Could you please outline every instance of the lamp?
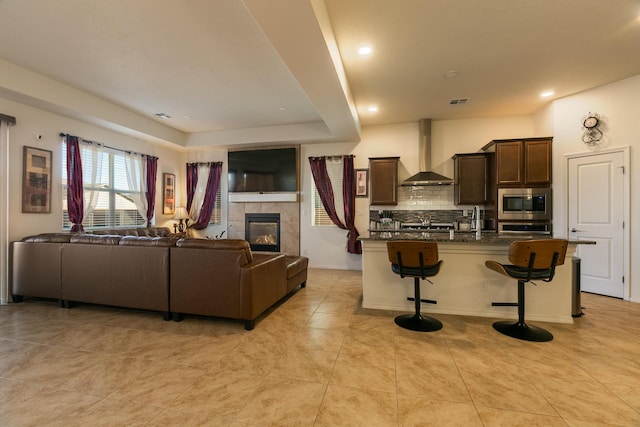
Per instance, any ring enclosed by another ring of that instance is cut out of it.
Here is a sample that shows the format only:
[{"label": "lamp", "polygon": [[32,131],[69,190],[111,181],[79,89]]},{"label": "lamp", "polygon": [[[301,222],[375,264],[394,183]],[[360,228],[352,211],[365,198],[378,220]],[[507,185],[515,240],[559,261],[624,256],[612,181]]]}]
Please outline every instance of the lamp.
[{"label": "lamp", "polygon": [[[188,222],[190,218],[187,212],[185,207],[180,206],[176,208],[176,213],[175,211],[174,219],[180,220],[179,221],[177,228],[180,233],[184,232],[188,225]],[[185,220],[184,224],[183,220]]]}]

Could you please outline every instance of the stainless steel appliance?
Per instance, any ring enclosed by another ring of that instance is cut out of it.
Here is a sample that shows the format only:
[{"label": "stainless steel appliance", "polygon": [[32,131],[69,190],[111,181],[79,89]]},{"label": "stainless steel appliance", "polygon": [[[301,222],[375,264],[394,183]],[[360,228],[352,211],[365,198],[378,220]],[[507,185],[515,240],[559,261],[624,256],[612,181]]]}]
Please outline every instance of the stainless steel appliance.
[{"label": "stainless steel appliance", "polygon": [[551,221],[539,221],[537,222],[498,222],[498,234],[515,234],[538,235],[552,235]]},{"label": "stainless steel appliance", "polygon": [[515,221],[551,221],[552,217],[551,196],[551,189],[547,188],[500,188],[498,191],[498,221],[512,220]]}]

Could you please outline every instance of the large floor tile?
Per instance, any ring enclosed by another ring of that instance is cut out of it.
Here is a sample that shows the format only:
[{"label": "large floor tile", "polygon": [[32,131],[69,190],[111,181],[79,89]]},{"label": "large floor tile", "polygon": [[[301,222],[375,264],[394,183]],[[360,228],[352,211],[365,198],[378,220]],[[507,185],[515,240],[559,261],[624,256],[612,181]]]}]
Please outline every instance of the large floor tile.
[{"label": "large floor tile", "polygon": [[591,427],[640,425],[640,401],[637,390],[640,383],[640,305],[583,293],[584,316],[569,324],[544,324],[555,336],[550,343],[531,343],[503,336],[492,328],[493,319],[439,314],[444,329],[429,333],[409,331],[394,325],[395,312],[361,309],[362,287],[360,272],[310,269],[307,285],[262,315],[253,331],[246,331],[242,322],[201,316],[188,316],[181,322],[163,322],[159,313],[80,304],[70,309],[60,308],[55,301],[28,299],[23,303],[0,306],[0,426],[168,425],[245,427],[270,425],[331,426],[341,425],[404,426],[422,425],[551,426]]},{"label": "large floor tile", "polygon": [[335,385],[329,385],[323,400],[315,425],[328,427],[343,425],[366,426],[396,426],[398,415],[396,394],[369,390],[357,389]]}]

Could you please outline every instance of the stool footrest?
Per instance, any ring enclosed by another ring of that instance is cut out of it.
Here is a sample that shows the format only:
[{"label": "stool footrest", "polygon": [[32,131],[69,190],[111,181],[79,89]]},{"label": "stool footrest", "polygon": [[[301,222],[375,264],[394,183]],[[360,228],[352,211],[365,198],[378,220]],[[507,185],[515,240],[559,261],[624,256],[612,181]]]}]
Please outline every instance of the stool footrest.
[{"label": "stool footrest", "polygon": [[518,303],[508,302],[492,302],[491,305],[494,306],[518,306]]},{"label": "stool footrest", "polygon": [[[421,302],[426,303],[433,304],[437,304],[437,301],[435,300],[424,299],[420,299]],[[407,300],[410,301],[415,301],[415,298],[411,297],[407,297]]]}]

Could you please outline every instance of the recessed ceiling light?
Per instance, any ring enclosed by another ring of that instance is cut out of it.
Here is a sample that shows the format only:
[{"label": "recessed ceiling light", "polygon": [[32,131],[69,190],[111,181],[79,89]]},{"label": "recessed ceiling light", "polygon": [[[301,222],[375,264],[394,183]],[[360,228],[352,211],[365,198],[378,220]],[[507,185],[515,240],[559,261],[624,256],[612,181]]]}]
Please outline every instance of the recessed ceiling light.
[{"label": "recessed ceiling light", "polygon": [[370,112],[378,112],[378,107],[376,106],[371,106],[366,109]]},{"label": "recessed ceiling light", "polygon": [[187,115],[184,115],[183,118],[186,119],[191,119],[191,116]]},{"label": "recessed ceiling light", "polygon": [[553,95],[554,95],[554,91],[545,91],[540,94],[541,97],[549,97]]},{"label": "recessed ceiling light", "polygon": [[459,73],[458,72],[458,71],[453,70],[449,70],[444,73],[443,76],[446,79],[451,79],[457,77]]},{"label": "recessed ceiling light", "polygon": [[358,49],[358,53],[361,55],[368,55],[372,53],[372,48],[368,46],[363,46]]},{"label": "recessed ceiling light", "polygon": [[281,111],[287,111],[287,108],[285,107],[279,107],[278,110]]}]

